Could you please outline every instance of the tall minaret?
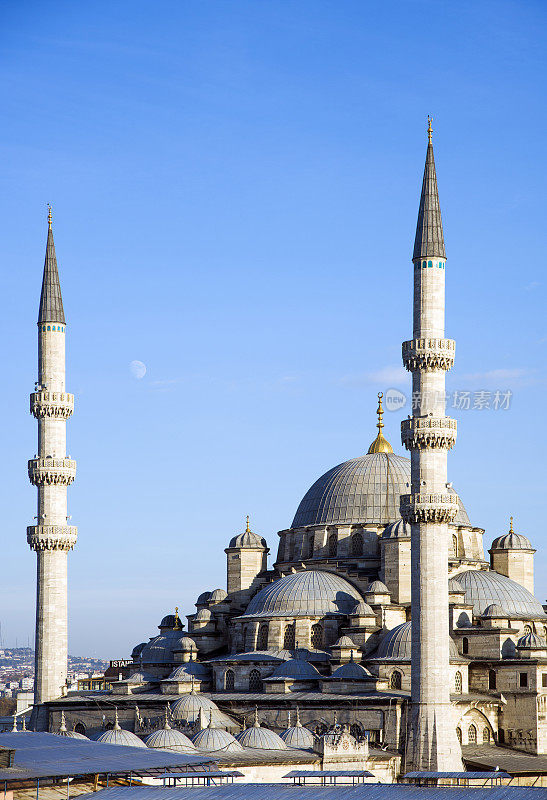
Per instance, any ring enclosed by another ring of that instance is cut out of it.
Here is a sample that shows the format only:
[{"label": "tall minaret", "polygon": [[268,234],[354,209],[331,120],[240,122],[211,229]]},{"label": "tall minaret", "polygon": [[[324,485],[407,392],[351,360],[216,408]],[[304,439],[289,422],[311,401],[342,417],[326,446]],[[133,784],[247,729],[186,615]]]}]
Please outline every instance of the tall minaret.
[{"label": "tall minaret", "polygon": [[402,344],[404,366],[412,372],[413,416],[402,422],[402,442],[411,452],[411,494],[401,497],[401,514],[411,525],[411,616],[412,622],[411,699],[408,721],[406,770],[454,771],[462,769],[461,750],[456,734],[456,725],[450,701],[448,581],[449,522],[453,521],[457,512],[455,497],[447,483],[447,453],[456,441],[456,421],[445,416],[445,373],[454,363],[455,342],[445,338],[444,327],[445,303],[445,251],[432,142],[432,127],[429,119],[427,151],[413,256],[414,284],[413,339]]},{"label": "tall minaret", "polygon": [[[27,542],[37,555],[37,585],[35,651],[35,705],[60,696],[66,681],[67,667],[67,553],[75,546],[78,528],[68,525],[67,504],[67,488],[75,478],[76,462],[66,455],[66,420],[73,414],[74,396],[65,392],[65,322],[52,229],[51,212],[49,208],[47,242],[38,320],[38,378],[34,391],[30,396],[30,411],[38,421],[38,452],[36,457],[28,462],[28,472],[31,483],[37,487],[38,495],[36,525],[27,528]],[[35,727],[41,727],[39,712],[35,717]]]}]

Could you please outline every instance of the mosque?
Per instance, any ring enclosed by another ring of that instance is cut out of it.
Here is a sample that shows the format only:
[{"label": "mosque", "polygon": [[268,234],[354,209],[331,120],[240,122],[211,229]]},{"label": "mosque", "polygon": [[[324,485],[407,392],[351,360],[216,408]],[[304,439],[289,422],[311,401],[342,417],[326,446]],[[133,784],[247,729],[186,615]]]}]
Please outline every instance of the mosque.
[{"label": "mosque", "polygon": [[[456,440],[456,423],[428,398],[444,384],[445,371],[454,363],[455,342],[444,337],[444,296],[445,252],[430,127],[414,254],[414,338],[403,344],[403,360],[420,395],[420,408],[401,425],[403,443],[412,457],[396,453],[383,434],[383,395],[378,394],[377,433],[367,450],[319,476],[302,498],[290,526],[280,530],[273,566],[268,567],[268,542],[248,524],[226,546],[226,587],[202,591],[184,625],[177,611],[162,618],[158,633],[134,647],[130,660],[107,689],[66,693],[59,665],[49,670],[46,651],[55,639],[39,606],[44,587],[38,587],[37,637],[38,727],[126,743],[214,753],[225,763],[241,765],[247,752],[266,762],[275,754],[304,763],[341,747],[347,756],[392,781],[408,766],[437,769],[457,764],[504,766],[504,756],[547,756],[547,613],[534,594],[534,548],[528,538],[509,524],[507,532],[498,532],[488,548],[484,529],[470,521],[462,500],[446,477],[446,455]],[[50,222],[39,326],[43,350],[55,358],[58,351],[48,344],[49,324],[64,338],[65,326]],[[29,528],[29,542],[39,555],[58,549],[65,555],[75,544],[77,531],[62,520],[45,535],[45,524]],[[50,397],[41,377],[33,413],[40,419],[65,424],[73,408],[73,395]],[[53,486],[63,493],[75,474],[75,461],[50,466],[47,480],[34,466],[31,478],[43,494]],[[547,775],[547,758],[535,759],[535,771]],[[47,562],[38,578],[47,583]]]}]

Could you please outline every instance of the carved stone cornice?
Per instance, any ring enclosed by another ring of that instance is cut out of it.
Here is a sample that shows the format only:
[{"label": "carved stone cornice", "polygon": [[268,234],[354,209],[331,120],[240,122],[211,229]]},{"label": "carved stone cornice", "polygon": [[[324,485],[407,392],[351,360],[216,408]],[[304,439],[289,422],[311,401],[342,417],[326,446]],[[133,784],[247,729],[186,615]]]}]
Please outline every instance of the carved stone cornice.
[{"label": "carved stone cornice", "polygon": [[31,393],[30,398],[30,413],[34,415],[37,419],[42,418],[67,419],[73,414],[74,408],[74,395],[66,392],[52,392],[45,390],[42,390]]},{"label": "carved stone cornice", "polygon": [[60,458],[40,457],[28,461],[28,473],[30,481],[34,486],[53,485],[61,485],[68,486],[74,481],[76,473],[76,461],[69,458]]},{"label": "carved stone cornice", "polygon": [[51,550],[61,550],[68,551],[74,548],[77,538],[77,526],[50,526],[40,525],[27,527],[27,541],[32,550],[36,551]]},{"label": "carved stone cornice", "polygon": [[458,504],[455,495],[449,494],[438,494],[421,493],[415,494],[401,495],[400,502],[401,517],[408,523],[448,523],[453,522],[458,512]]},{"label": "carved stone cornice", "polygon": [[428,338],[421,338],[402,342],[402,357],[404,365],[408,371],[423,371],[446,370],[451,369],[454,363],[455,355],[455,341],[450,339]]},{"label": "carved stone cornice", "polygon": [[438,449],[451,449],[455,444],[457,436],[457,420],[447,417],[426,417],[415,417],[401,421],[401,437],[403,445],[409,450]]}]

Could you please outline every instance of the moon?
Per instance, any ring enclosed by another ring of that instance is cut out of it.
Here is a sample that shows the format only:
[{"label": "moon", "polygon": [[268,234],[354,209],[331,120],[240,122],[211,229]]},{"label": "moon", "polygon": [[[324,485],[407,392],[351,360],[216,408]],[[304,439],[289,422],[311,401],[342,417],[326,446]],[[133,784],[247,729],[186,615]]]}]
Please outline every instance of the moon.
[{"label": "moon", "polygon": [[146,365],[142,361],[138,360],[132,360],[129,365],[129,369],[133,377],[139,380],[143,378],[147,371]]}]

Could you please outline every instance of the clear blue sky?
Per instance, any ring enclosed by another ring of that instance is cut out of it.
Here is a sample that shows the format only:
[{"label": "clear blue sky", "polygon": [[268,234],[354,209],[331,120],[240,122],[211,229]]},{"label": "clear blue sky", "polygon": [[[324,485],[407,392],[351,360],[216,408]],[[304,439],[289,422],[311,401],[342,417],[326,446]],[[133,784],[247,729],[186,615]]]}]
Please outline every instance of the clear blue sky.
[{"label": "clear blue sky", "polygon": [[[134,644],[154,634],[160,617],[177,605],[188,614],[199,591],[225,585],[225,546],[250,513],[253,527],[277,550],[277,531],[289,525],[302,494],[325,469],[364,452],[374,435],[376,392],[392,387],[409,388],[400,363],[400,344],[411,332],[411,255],[425,151],[427,113],[434,117],[436,159],[447,250],[447,334],[457,340],[457,364],[448,381],[451,389],[514,392],[511,410],[450,410],[459,420],[459,440],[449,457],[450,475],[475,525],[486,527],[485,543],[506,530],[510,513],[536,546],[536,594],[547,598],[547,537],[545,508],[546,304],[546,5],[540,2],[410,0],[380,3],[344,0],[284,1],[22,2],[0,6],[1,124],[0,131],[4,384],[1,395],[3,432],[1,623],[5,645],[33,636],[35,563],[24,534],[35,513],[35,492],[26,479],[26,461],[36,450],[36,423],[28,413],[28,395],[36,378],[36,321],[46,233],[45,203],[54,206],[54,228],[68,327],[67,387],[77,395],[76,413],[68,425],[68,450],[78,461],[78,479],[69,492],[69,510],[80,531],[77,548],[70,556],[70,651],[114,658],[127,656]],[[401,410],[386,416],[386,433],[398,453]],[[147,375],[138,380],[129,369],[132,360],[144,362]]]}]

